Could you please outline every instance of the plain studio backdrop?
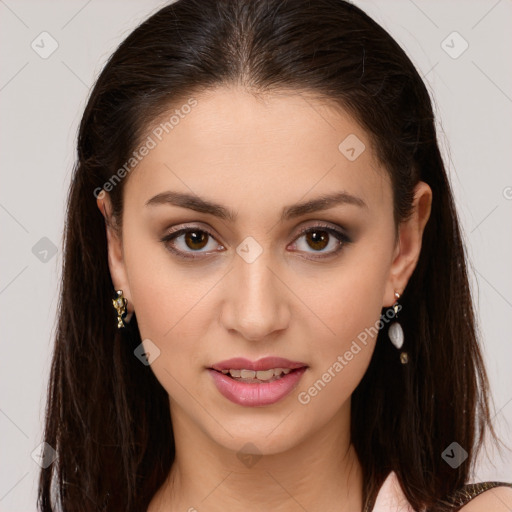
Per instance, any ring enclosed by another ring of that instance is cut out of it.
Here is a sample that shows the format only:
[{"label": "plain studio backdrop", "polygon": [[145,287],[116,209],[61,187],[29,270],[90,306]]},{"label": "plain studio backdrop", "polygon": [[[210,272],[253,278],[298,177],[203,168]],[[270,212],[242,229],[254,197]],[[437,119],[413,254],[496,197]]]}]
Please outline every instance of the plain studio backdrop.
[{"label": "plain studio backdrop", "polygon": [[[0,45],[1,167],[0,212],[1,242],[0,307],[2,334],[0,420],[0,512],[36,511],[36,491],[39,468],[37,455],[41,441],[47,383],[51,358],[62,256],[61,249],[66,197],[74,159],[77,128],[90,89],[109,55],[139,22],[165,4],[160,1],[120,1],[78,0],[54,2],[0,0]],[[354,2],[388,30],[406,51],[426,81],[434,101],[439,137],[454,191],[470,259],[471,280],[495,406],[495,420],[500,436],[510,445],[512,436],[512,321],[512,172],[512,68],[510,63],[512,3],[506,0],[491,1],[359,0]],[[492,464],[482,460],[473,480],[512,480],[512,453],[505,451],[502,458],[490,450]],[[76,307],[80,308],[82,290],[76,290]]]}]

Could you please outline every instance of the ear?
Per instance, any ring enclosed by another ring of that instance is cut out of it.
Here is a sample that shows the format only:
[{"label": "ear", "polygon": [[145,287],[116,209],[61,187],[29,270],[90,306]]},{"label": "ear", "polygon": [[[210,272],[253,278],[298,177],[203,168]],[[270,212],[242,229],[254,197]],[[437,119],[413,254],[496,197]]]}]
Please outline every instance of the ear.
[{"label": "ear", "polygon": [[123,290],[123,296],[127,299],[127,314],[123,321],[129,322],[134,312],[123,255],[123,245],[117,229],[115,227],[115,220],[112,216],[112,208],[109,194],[102,191],[97,198],[97,205],[100,211],[103,215],[105,219],[108,248],[108,263],[111,277],[115,290]]},{"label": "ear", "polygon": [[409,218],[399,224],[399,234],[385,291],[383,307],[391,307],[396,301],[394,293],[396,291],[402,294],[418,262],[422,245],[422,238],[425,226],[430,216],[432,200],[432,190],[426,182],[419,181],[414,190],[414,196],[412,208],[412,212]]}]

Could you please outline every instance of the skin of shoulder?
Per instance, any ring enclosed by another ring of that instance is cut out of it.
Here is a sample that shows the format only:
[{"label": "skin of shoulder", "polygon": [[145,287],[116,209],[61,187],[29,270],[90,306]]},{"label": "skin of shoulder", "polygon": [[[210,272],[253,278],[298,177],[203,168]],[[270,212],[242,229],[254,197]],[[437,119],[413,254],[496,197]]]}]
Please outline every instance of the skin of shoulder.
[{"label": "skin of shoulder", "polygon": [[512,488],[504,486],[499,486],[485,491],[471,501],[460,509],[460,512],[510,512],[512,509]]}]

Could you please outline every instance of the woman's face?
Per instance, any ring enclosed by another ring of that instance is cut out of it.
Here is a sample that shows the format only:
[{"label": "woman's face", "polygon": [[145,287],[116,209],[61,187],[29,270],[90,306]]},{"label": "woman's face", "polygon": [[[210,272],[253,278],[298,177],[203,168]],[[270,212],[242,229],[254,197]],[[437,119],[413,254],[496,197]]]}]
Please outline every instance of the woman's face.
[{"label": "woman's face", "polygon": [[[365,373],[373,351],[382,308],[394,304],[394,289],[402,292],[417,260],[426,213],[400,228],[401,244],[395,240],[391,183],[384,169],[376,160],[367,133],[342,110],[332,110],[319,101],[302,94],[276,94],[262,101],[239,89],[219,88],[197,96],[189,108],[178,108],[173,124],[152,126],[143,142],[149,150],[125,180],[122,242],[109,234],[109,263],[115,287],[123,290],[131,311],[135,310],[144,349],[148,352],[152,370],[169,395],[174,429],[183,432],[196,432],[219,445],[237,451],[245,445],[255,447],[259,453],[279,453],[323,430],[348,425],[351,395]],[[337,200],[316,201],[323,196],[337,196]],[[188,229],[171,239],[172,232]]]}]

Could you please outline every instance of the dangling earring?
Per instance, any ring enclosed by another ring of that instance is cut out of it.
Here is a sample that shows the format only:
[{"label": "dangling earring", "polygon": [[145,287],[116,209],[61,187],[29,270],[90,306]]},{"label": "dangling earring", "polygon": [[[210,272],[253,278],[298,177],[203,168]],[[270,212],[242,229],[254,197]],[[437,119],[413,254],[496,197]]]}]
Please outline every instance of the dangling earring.
[{"label": "dangling earring", "polygon": [[126,327],[123,321],[123,317],[126,316],[126,311],[127,299],[123,297],[123,290],[116,290],[117,297],[112,300],[113,305],[117,312],[118,317],[117,318],[118,322],[117,327],[120,328]]},{"label": "dangling earring", "polygon": [[[388,335],[390,340],[395,347],[400,350],[403,345],[404,341],[404,333],[401,325],[398,321],[394,321],[390,326],[388,330]],[[396,300],[393,306],[395,318],[397,318],[399,305],[397,300],[400,298],[400,294],[395,291],[395,296]],[[400,355],[400,360],[402,364],[407,364],[408,360],[408,356],[407,352],[403,351]]]}]

